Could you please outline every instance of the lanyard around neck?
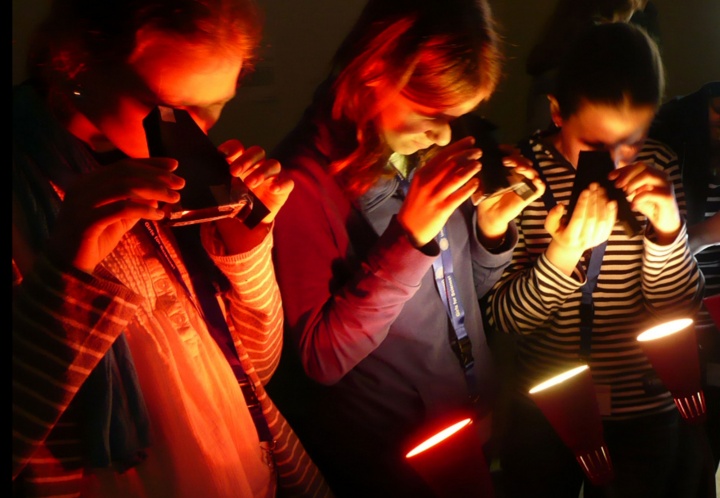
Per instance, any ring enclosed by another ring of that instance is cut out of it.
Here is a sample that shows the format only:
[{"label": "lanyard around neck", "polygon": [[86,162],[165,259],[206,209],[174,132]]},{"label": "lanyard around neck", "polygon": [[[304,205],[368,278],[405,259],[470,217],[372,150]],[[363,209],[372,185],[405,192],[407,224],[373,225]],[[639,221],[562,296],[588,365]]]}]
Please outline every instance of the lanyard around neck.
[{"label": "lanyard around neck", "polygon": [[472,344],[465,327],[465,315],[454,273],[449,241],[447,234],[446,227],[442,227],[437,239],[442,253],[433,262],[434,275],[437,289],[452,325],[455,335],[455,352],[465,373],[469,388],[474,395],[477,391],[476,379],[473,373],[474,359],[472,355]]},{"label": "lanyard around neck", "polygon": [[[444,225],[436,239],[442,252],[433,262],[434,277],[437,289],[451,323],[455,338],[452,345],[465,375],[469,390],[472,398],[476,397],[478,392],[477,381],[473,371],[474,361],[472,354],[472,344],[465,327],[465,317],[464,308],[460,296],[453,269],[452,255],[450,249],[450,241],[447,235],[447,229]],[[401,192],[405,198],[409,186],[410,178],[406,178],[398,171]]]},{"label": "lanyard around neck", "polygon": [[[579,355],[584,361],[590,358],[592,346],[592,326],[594,319],[594,312],[593,293],[596,288],[602,262],[607,245],[607,240],[591,250],[586,272],[586,282],[581,288],[582,295],[579,313],[580,321],[580,342]],[[527,141],[521,145],[521,150],[524,156],[532,159],[535,168],[540,178],[547,186],[542,198],[548,212],[557,204],[547,179],[533,151],[531,142]]]}]

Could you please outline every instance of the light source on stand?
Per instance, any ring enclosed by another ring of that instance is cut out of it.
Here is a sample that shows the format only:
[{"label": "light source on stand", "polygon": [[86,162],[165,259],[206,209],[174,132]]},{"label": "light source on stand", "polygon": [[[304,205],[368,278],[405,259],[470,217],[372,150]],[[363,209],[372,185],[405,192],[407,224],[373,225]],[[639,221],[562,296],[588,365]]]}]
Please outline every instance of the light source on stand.
[{"label": "light source on stand", "polygon": [[464,418],[445,427],[425,439],[406,454],[406,460],[430,486],[439,498],[490,498],[494,496],[491,477],[483,450],[482,439],[472,418]]},{"label": "light source on stand", "polygon": [[701,384],[701,376],[697,342],[693,320],[689,318],[682,318],[660,324],[641,333],[637,338],[643,350],[660,379],[671,394],[682,417],[689,423],[702,423],[706,417],[706,410],[705,399]]},{"label": "light source on stand", "polygon": [[572,451],[588,479],[595,485],[605,485],[614,478],[614,472],[608,448],[605,442],[595,389],[588,365],[583,365],[564,372],[535,386],[529,392],[532,398],[568,448]]}]

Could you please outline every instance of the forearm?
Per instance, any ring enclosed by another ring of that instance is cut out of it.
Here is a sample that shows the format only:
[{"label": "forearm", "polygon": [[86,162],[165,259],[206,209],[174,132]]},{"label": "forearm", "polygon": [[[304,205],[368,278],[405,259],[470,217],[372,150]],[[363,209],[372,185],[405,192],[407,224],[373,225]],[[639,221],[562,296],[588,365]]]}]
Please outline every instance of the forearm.
[{"label": "forearm", "polygon": [[526,255],[519,259],[517,252],[511,264],[489,296],[488,307],[492,324],[504,332],[520,334],[530,334],[550,319],[565,302],[569,296],[578,290],[584,283],[586,277],[577,270],[572,276],[566,276],[563,271],[556,267],[543,255],[531,264]]},{"label": "forearm", "polygon": [[554,240],[551,241],[546,250],[545,255],[548,261],[565,275],[568,276],[572,275],[576,270],[578,263],[582,256],[583,252],[582,248],[563,246]]},{"label": "forearm", "polygon": [[[285,243],[278,242],[277,258],[279,279],[287,316],[288,328],[298,347],[300,356],[308,375],[319,382],[330,384],[336,382],[376,348],[385,338],[391,326],[408,300],[414,295],[437,253],[427,254],[413,247],[395,219],[373,247],[364,262],[354,265],[342,254],[335,252],[332,238],[319,231],[311,236],[306,233],[297,235],[306,237],[301,252],[296,238],[287,232]],[[292,222],[287,224],[287,228],[298,225]]]},{"label": "forearm", "polygon": [[214,226],[226,249],[226,254],[237,254],[251,251],[263,243],[272,228],[272,223],[260,223],[253,228],[250,228],[237,218],[222,218],[214,222]]},{"label": "forearm", "polygon": [[33,269],[13,291],[12,347],[13,351],[13,478],[19,473],[39,444],[43,442],[86,379],[133,317],[141,299],[124,287],[113,282],[96,278],[82,272],[68,268],[61,270],[40,256]]},{"label": "forearm", "polygon": [[699,308],[704,285],[704,280],[686,240],[686,229],[684,224],[676,239],[669,244],[661,245],[646,238],[643,256],[642,288],[649,311],[658,316],[691,315]]},{"label": "forearm", "polygon": [[271,232],[267,232],[263,240],[251,250],[238,254],[230,254],[218,234],[211,225],[203,226],[201,233],[203,244],[213,261],[228,279],[231,287],[226,296],[227,312],[234,343],[238,351],[244,349],[253,363],[262,382],[267,383],[278,365],[282,348],[283,334],[283,314],[282,305],[271,256],[273,240]]}]

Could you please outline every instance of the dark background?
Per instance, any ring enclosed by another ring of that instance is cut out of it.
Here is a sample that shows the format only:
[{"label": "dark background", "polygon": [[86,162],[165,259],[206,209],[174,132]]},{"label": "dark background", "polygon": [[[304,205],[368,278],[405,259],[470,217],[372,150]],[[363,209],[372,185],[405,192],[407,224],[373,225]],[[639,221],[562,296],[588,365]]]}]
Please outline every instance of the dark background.
[{"label": "dark background", "polygon": [[[265,33],[262,50],[263,58],[252,77],[241,87],[237,98],[228,105],[220,121],[210,133],[216,143],[231,138],[237,138],[247,145],[258,144],[269,150],[291,129],[308,103],[315,87],[323,79],[332,54],[364,5],[365,0],[258,0],[266,15]],[[720,0],[652,0],[658,12],[661,47],[667,74],[666,98],[690,93],[707,81],[720,79]],[[513,142],[524,136],[525,100],[530,81],[524,72],[524,60],[543,23],[555,4],[554,0],[489,0],[505,43],[506,62],[504,66],[504,78],[489,102],[481,104],[479,111],[500,127],[498,136],[502,141]],[[13,84],[21,81],[24,75],[23,68],[27,36],[46,12],[50,0],[13,0],[12,68]]]}]

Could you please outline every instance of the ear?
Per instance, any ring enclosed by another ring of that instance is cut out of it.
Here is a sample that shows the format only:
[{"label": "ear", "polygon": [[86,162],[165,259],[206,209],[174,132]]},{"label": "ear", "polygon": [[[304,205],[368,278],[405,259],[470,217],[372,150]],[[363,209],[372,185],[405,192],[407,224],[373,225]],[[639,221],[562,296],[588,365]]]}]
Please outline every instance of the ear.
[{"label": "ear", "polygon": [[546,95],[549,101],[550,111],[551,117],[553,122],[556,127],[561,128],[563,123],[563,119],[561,115],[559,103],[555,97],[551,95]]}]

